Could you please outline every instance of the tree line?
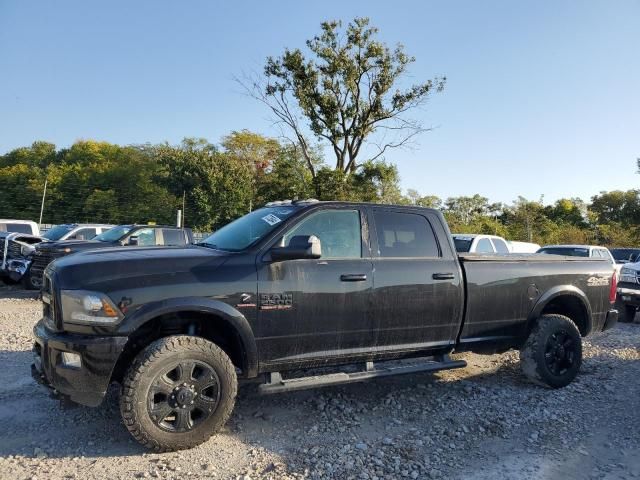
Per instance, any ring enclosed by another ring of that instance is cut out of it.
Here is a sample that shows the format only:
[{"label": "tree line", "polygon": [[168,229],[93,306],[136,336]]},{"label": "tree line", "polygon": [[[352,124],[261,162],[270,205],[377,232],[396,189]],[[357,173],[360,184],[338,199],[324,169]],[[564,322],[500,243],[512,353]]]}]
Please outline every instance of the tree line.
[{"label": "tree line", "polygon": [[496,234],[508,239],[541,243],[581,243],[614,246],[640,245],[640,190],[602,192],[586,202],[578,198],[563,198],[550,205],[520,197],[510,204],[493,203],[479,194],[442,199],[432,195],[424,195],[414,190],[402,191],[397,167],[380,159],[363,162],[355,172],[346,172],[324,163],[320,150],[313,151],[314,176],[309,170],[307,157],[294,145],[245,130],[231,132],[216,145],[204,139],[186,138],[178,145],[163,144],[121,145],[90,140],[77,141],[68,148],[57,149],[55,145],[41,141],[8,152],[0,157],[0,217],[38,220],[43,206],[43,223],[86,222],[122,223],[139,222],[175,223],[177,210],[184,207],[185,224],[199,231],[212,231],[240,216],[273,200],[311,198],[424,206],[442,210],[453,232]]}]

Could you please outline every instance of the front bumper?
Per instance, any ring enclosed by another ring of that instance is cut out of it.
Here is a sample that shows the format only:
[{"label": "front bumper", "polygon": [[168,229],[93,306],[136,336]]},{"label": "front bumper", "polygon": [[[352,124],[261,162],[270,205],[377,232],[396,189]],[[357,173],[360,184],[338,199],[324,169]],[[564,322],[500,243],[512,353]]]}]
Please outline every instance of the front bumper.
[{"label": "front bumper", "polygon": [[623,287],[617,287],[617,296],[624,304],[634,306],[640,306],[640,289],[629,288]]},{"label": "front bumper", "polygon": [[[98,406],[102,401],[108,388],[114,367],[127,341],[127,337],[87,336],[65,333],[57,333],[47,330],[41,320],[34,328],[34,362],[31,367],[33,379],[77,403],[88,406]],[[63,352],[71,353],[79,355],[81,362],[80,367],[67,365],[63,362]]]}]

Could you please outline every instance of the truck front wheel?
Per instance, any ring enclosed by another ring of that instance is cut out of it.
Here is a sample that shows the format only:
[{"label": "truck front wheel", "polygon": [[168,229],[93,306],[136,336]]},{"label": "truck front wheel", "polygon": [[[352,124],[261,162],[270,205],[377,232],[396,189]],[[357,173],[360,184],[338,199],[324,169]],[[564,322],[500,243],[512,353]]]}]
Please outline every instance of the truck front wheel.
[{"label": "truck front wheel", "polygon": [[169,336],[153,342],[138,355],[125,376],[120,403],[121,415],[125,425],[134,438],[143,445],[158,452],[178,450],[192,447],[203,443],[226,423],[234,407],[237,390],[237,380],[234,366],[228,356],[215,344],[199,337],[189,336]]},{"label": "truck front wheel", "polygon": [[561,388],[571,383],[576,376],[580,368],[582,360],[582,345],[580,332],[571,319],[562,315],[550,314],[541,316],[529,335],[520,353],[521,366],[525,375],[533,382],[546,387],[555,388]]}]

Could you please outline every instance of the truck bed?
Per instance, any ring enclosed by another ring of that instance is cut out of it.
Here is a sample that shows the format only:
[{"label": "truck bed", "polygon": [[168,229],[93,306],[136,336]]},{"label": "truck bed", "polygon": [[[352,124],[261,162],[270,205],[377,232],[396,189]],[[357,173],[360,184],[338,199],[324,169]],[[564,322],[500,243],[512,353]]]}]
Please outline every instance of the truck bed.
[{"label": "truck bed", "polygon": [[482,345],[483,350],[488,345],[517,345],[519,340],[526,338],[528,321],[540,314],[535,307],[547,302],[558,291],[571,292],[575,299],[576,308],[582,308],[583,304],[593,306],[591,325],[584,325],[581,330],[584,336],[594,329],[600,329],[606,318],[606,312],[609,306],[607,285],[611,282],[613,267],[606,260],[541,254],[517,255],[473,254],[458,254],[465,281],[466,297],[464,320],[458,343],[460,350],[476,350],[473,345]]}]

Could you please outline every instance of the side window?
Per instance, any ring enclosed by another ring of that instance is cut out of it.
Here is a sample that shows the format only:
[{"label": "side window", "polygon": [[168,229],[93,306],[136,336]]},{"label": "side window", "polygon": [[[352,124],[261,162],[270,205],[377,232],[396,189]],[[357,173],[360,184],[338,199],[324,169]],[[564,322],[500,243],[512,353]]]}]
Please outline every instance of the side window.
[{"label": "side window", "polygon": [[421,257],[440,257],[438,246],[432,227],[426,218],[419,214],[390,212],[377,210],[373,214],[376,228],[379,252],[380,257],[412,258]]},{"label": "side window", "polygon": [[600,258],[602,258],[602,256],[599,250],[597,249],[593,249],[591,255],[591,257]]},{"label": "side window", "polygon": [[131,236],[137,237],[138,241],[137,246],[156,246],[156,236],[155,229],[149,228],[144,228],[146,229],[141,229],[134,232]]},{"label": "side window", "polygon": [[182,230],[172,229],[162,229],[162,231],[164,242],[163,244],[169,246],[181,246],[186,244],[184,232]]},{"label": "side window", "polygon": [[497,252],[497,253],[506,254],[510,253],[508,247],[505,242],[500,239],[493,238],[492,241]]},{"label": "side window", "polygon": [[489,239],[487,238],[483,238],[478,241],[476,248],[476,252],[479,253],[495,253],[492,245]]},{"label": "side window", "polygon": [[79,230],[71,237],[69,238],[79,239],[81,238],[85,240],[89,240],[96,236],[96,229],[94,228],[84,228]]},{"label": "side window", "polygon": [[300,235],[314,235],[320,239],[322,251],[322,258],[362,258],[362,248],[360,214],[358,210],[322,210],[304,219],[284,236],[282,245],[287,247],[292,237]]}]

